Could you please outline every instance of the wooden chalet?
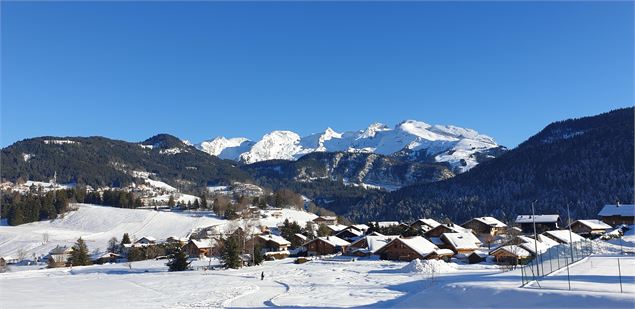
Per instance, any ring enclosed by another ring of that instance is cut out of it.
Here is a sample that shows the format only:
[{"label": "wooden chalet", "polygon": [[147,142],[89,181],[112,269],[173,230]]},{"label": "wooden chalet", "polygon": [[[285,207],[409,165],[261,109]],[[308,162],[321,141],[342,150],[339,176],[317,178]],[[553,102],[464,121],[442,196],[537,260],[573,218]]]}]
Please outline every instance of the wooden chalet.
[{"label": "wooden chalet", "polygon": [[507,225],[497,219],[493,217],[477,217],[470,220],[460,225],[465,228],[471,229],[474,233],[484,235],[482,234],[495,236],[506,232]]},{"label": "wooden chalet", "polygon": [[424,234],[427,238],[438,237],[445,233],[471,233],[472,231],[463,227],[459,225],[453,224],[441,224],[439,225],[424,233]]},{"label": "wooden chalet", "polygon": [[350,244],[350,243],[336,236],[325,236],[316,238],[304,244],[307,250],[307,254],[310,256],[324,255],[340,253],[344,253]]},{"label": "wooden chalet", "polygon": [[631,225],[635,224],[635,204],[618,204],[612,205],[605,205],[602,209],[598,214],[598,215],[604,223],[614,226],[625,224],[626,225]]},{"label": "wooden chalet", "polygon": [[63,246],[59,246],[59,245],[52,249],[49,253],[49,257],[52,262],[48,264],[55,267],[61,267],[65,266],[73,251],[73,247]]},{"label": "wooden chalet", "polygon": [[288,250],[291,242],[280,236],[269,234],[267,235],[258,235],[255,239],[256,243],[260,246],[262,253],[267,257],[271,259],[278,259],[285,258],[289,256],[289,252]]},{"label": "wooden chalet", "polygon": [[486,261],[488,254],[489,253],[477,250],[468,255],[467,258],[468,263],[471,264],[482,263],[480,262]]},{"label": "wooden chalet", "polygon": [[135,242],[135,245],[144,246],[155,245],[157,241],[156,238],[148,236],[146,236],[141,238]]},{"label": "wooden chalet", "polygon": [[572,223],[570,227],[573,232],[582,236],[590,237],[591,236],[604,234],[613,227],[597,219],[592,220],[578,220]]},{"label": "wooden chalet", "polygon": [[190,239],[187,244],[182,248],[189,256],[193,257],[214,256],[219,255],[217,243],[215,239],[210,238],[206,239]]},{"label": "wooden chalet", "polygon": [[348,254],[358,256],[367,256],[375,254],[377,251],[394,239],[398,238],[398,235],[368,235],[353,242],[352,242],[348,248]]},{"label": "wooden chalet", "polygon": [[497,248],[490,252],[490,253],[498,264],[511,265],[516,265],[521,264],[531,258],[532,254],[528,251],[522,247],[515,245],[505,245]]},{"label": "wooden chalet", "polygon": [[515,223],[519,225],[521,229],[524,234],[534,234],[534,221],[536,228],[536,233],[540,234],[541,233],[550,230],[555,230],[559,229],[560,219],[559,215],[555,214],[551,215],[521,215],[517,216]]},{"label": "wooden chalet", "polygon": [[462,254],[466,255],[471,253],[478,249],[481,243],[479,239],[473,234],[468,232],[467,233],[463,232],[464,233],[445,233],[440,236],[440,240],[442,240],[447,246],[447,248],[452,250],[456,254]]},{"label": "wooden chalet", "polygon": [[375,254],[379,255],[381,259],[386,260],[411,261],[415,259],[427,259],[435,256],[435,251],[439,249],[438,247],[426,239],[420,236],[414,236],[416,237],[402,238],[396,238],[394,239],[384,246],[376,251]]},{"label": "wooden chalet", "polygon": [[410,224],[410,228],[414,229],[416,231],[426,232],[442,224],[433,219],[427,218],[423,218],[425,219],[419,219]]},{"label": "wooden chalet", "polygon": [[575,233],[568,230],[553,230],[551,231],[547,231],[541,234],[542,235],[547,237],[561,244],[567,244],[571,242],[578,242],[586,240],[581,236]]},{"label": "wooden chalet", "polygon": [[320,224],[331,225],[337,225],[337,217],[335,216],[320,216],[312,220],[314,223],[320,225]]}]

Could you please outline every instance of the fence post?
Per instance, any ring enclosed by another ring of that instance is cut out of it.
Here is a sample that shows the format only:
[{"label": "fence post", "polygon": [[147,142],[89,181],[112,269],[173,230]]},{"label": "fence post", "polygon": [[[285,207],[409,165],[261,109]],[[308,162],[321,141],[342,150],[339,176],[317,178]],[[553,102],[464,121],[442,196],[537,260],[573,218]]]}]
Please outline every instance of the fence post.
[{"label": "fence post", "polygon": [[559,249],[559,245],[554,246],[556,247],[557,253],[557,259],[558,269],[560,269],[560,258]]},{"label": "fence post", "polygon": [[571,290],[570,275],[569,267],[569,263],[567,259],[567,263],[566,266],[567,272],[568,286],[569,290]]},{"label": "fence post", "polygon": [[617,261],[618,259],[618,271],[619,277],[620,289],[620,293],[623,293],[622,280],[621,273],[621,269],[620,260],[618,257]]},{"label": "fence post", "polygon": [[552,261],[552,248],[550,248],[547,250],[549,254],[550,269],[550,273],[553,272]]}]

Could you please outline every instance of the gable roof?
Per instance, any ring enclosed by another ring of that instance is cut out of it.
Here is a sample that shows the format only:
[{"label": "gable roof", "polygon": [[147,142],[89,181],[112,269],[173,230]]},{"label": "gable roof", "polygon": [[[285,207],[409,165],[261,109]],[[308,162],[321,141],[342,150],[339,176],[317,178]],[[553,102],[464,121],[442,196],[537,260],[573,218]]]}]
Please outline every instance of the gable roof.
[{"label": "gable roof", "polygon": [[441,224],[437,226],[427,231],[426,230],[426,234],[434,230],[444,228],[446,228],[451,231],[449,232],[456,233],[470,233],[473,231],[470,229],[468,229],[456,224],[449,225],[447,224]]},{"label": "gable roof", "polygon": [[207,239],[190,239],[190,240],[197,248],[201,249],[210,248],[217,243],[215,239],[209,238]]},{"label": "gable roof", "polygon": [[72,247],[64,246],[60,246],[58,245],[49,252],[49,254],[65,254],[70,252],[74,249]]},{"label": "gable roof", "polygon": [[605,217],[610,216],[621,216],[630,217],[635,216],[635,204],[629,204],[619,205],[609,204],[604,206],[597,216]]},{"label": "gable roof", "polygon": [[258,235],[259,238],[267,241],[271,241],[275,243],[280,246],[288,245],[292,245],[291,244],[289,241],[282,237],[277,235],[270,234],[268,235]]},{"label": "gable roof", "polygon": [[399,235],[370,235],[351,243],[352,247],[355,243],[365,240],[367,244],[367,248],[364,250],[373,254],[390,242],[394,239],[399,238]]},{"label": "gable roof", "polygon": [[531,255],[532,254],[525,249],[519,246],[513,245],[508,245],[506,246],[502,246],[497,248],[490,252],[492,255],[498,252],[503,251],[509,253],[518,257],[530,257]]},{"label": "gable roof", "polygon": [[419,219],[414,222],[410,225],[412,225],[415,223],[419,222],[431,227],[432,228],[433,228],[438,226],[442,224],[433,219],[429,218],[422,218],[424,219]]},{"label": "gable roof", "polygon": [[337,217],[333,216],[319,216],[311,221],[314,221],[312,222],[321,221],[333,221],[337,219]]},{"label": "gable roof", "polygon": [[[425,257],[439,249],[438,247],[426,239],[420,236],[413,236],[415,237],[403,238],[396,238],[392,240],[389,244],[395,242],[400,242],[402,243],[423,257]],[[388,247],[388,243],[387,245],[380,249],[384,249]]]},{"label": "gable roof", "polygon": [[327,227],[333,231],[338,232],[342,230],[347,228],[347,226],[340,224],[336,224],[334,225],[327,225]]},{"label": "gable roof", "polygon": [[293,235],[303,240],[306,240],[307,238],[308,237],[304,235],[299,233],[297,233]]},{"label": "gable roof", "polygon": [[568,243],[572,240],[573,242],[577,242],[582,241],[585,239],[583,237],[575,233],[571,232],[568,230],[553,230],[551,231],[547,231],[543,233],[543,234],[551,237],[554,238],[562,243]]},{"label": "gable roof", "polygon": [[355,225],[351,225],[347,228],[352,229],[350,228],[355,229],[363,231],[365,231],[369,229],[369,228],[370,227],[365,224],[353,224]]},{"label": "gable roof", "polygon": [[337,232],[336,235],[341,235],[347,233],[347,232],[357,237],[361,236],[365,233],[364,232],[354,228],[347,228]]},{"label": "gable roof", "polygon": [[491,227],[497,227],[502,228],[507,227],[507,225],[499,220],[493,217],[478,217],[472,219],[483,223]]},{"label": "gable roof", "polygon": [[349,246],[350,244],[349,242],[336,236],[326,236],[322,237],[319,237],[312,240],[306,243],[305,245],[312,242],[317,241],[322,241],[331,245],[332,246]]},{"label": "gable roof", "polygon": [[583,219],[575,221],[570,225],[572,225],[576,223],[579,223],[591,229],[610,229],[613,228],[609,225],[599,220],[595,219],[589,219],[581,220]]},{"label": "gable roof", "polygon": [[535,222],[538,223],[554,223],[558,221],[559,221],[559,215],[555,214],[551,214],[553,215],[518,215],[515,222],[518,223],[533,223],[534,221],[534,216],[535,218]]},{"label": "gable roof", "polygon": [[441,238],[445,240],[452,248],[457,249],[478,249],[478,244],[476,244],[481,242],[471,233],[445,233],[441,235]]}]

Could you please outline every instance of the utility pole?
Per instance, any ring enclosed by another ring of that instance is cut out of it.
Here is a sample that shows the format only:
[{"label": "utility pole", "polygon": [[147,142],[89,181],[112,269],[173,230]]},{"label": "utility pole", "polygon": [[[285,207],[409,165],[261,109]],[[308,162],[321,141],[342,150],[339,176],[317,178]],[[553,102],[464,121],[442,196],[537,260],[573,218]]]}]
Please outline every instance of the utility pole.
[{"label": "utility pole", "polygon": [[535,214],[534,203],[538,200],[535,200],[531,202],[532,212],[532,216],[534,235],[534,241],[535,253],[535,257],[537,276],[541,275],[540,274],[539,272],[538,261],[538,257],[537,240],[538,242],[537,235],[535,218]]},{"label": "utility pole", "polygon": [[570,215],[569,206],[570,203],[567,203],[567,207],[568,223],[568,227],[570,239],[570,243],[569,243],[571,255],[571,260],[573,264],[573,245],[572,236]]}]

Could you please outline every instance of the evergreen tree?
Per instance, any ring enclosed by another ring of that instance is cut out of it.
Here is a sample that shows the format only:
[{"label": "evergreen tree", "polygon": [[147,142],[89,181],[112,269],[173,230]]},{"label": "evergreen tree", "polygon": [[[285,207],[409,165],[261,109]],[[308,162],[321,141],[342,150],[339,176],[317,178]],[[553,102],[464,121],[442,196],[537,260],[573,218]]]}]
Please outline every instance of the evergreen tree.
[{"label": "evergreen tree", "polygon": [[184,271],[189,269],[190,262],[187,261],[187,256],[185,252],[180,249],[178,249],[176,253],[172,255],[171,259],[168,263],[167,265],[169,266],[169,271]]},{"label": "evergreen tree", "polygon": [[200,208],[205,209],[207,209],[208,206],[206,196],[204,193],[200,198],[201,198],[200,207]]},{"label": "evergreen tree", "polygon": [[92,263],[89,256],[88,249],[83,239],[80,237],[75,244],[72,251],[69,261],[75,266],[91,265]]},{"label": "evergreen tree", "polygon": [[129,236],[128,233],[124,233],[122,239],[121,244],[122,246],[126,244],[131,244],[131,241]]},{"label": "evergreen tree", "polygon": [[193,202],[192,208],[197,209],[201,208],[200,207],[200,204],[198,199],[195,199],[194,204]]},{"label": "evergreen tree", "polygon": [[259,265],[263,262],[264,258],[264,256],[261,250],[261,246],[260,245],[256,245],[254,248],[254,263],[255,265]]},{"label": "evergreen tree", "polygon": [[318,237],[322,237],[327,236],[331,234],[331,230],[324,224],[320,224],[320,225],[317,232],[318,236]]},{"label": "evergreen tree", "polygon": [[233,268],[235,269],[241,267],[240,252],[238,238],[234,235],[230,235],[225,241],[223,250],[221,256],[222,261],[224,267],[229,268]]},{"label": "evergreen tree", "polygon": [[175,201],[173,196],[171,194],[168,201],[168,206],[171,208],[175,206]]}]

